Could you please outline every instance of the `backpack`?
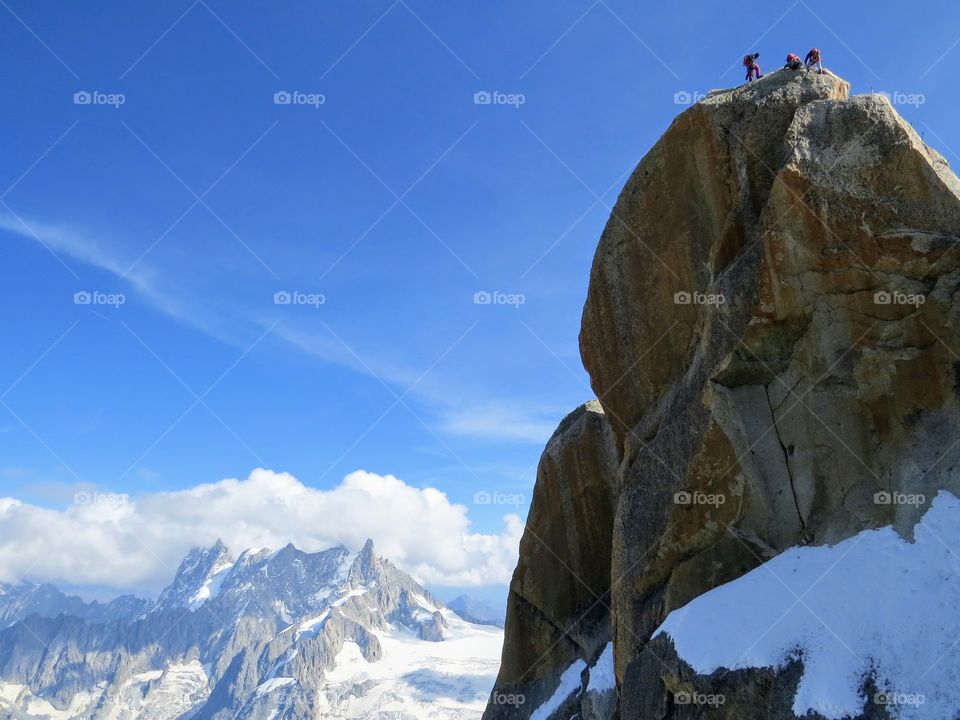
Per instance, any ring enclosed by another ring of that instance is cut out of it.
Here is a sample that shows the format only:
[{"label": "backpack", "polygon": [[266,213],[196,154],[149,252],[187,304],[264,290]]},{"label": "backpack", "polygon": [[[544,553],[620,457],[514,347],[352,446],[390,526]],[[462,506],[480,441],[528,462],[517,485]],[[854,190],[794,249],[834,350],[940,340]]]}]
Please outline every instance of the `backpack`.
[{"label": "backpack", "polygon": [[748,68],[752,67],[755,63],[755,59],[760,55],[758,54],[749,54],[743,57],[743,65]]}]

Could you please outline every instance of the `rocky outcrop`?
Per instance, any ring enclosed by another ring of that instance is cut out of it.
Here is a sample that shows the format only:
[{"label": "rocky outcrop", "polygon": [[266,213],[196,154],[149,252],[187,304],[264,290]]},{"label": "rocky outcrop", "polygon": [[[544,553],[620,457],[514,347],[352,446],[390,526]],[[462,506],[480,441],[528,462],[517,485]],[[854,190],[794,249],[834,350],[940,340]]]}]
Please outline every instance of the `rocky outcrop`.
[{"label": "rocky outcrop", "polygon": [[539,463],[536,486],[520,550],[521,560],[510,585],[505,630],[505,644],[495,697],[525,697],[522,705],[502,702],[495,712],[506,714],[527,712],[552,693],[561,672],[577,660],[592,663],[610,638],[610,585],[611,539],[616,494],[617,452],[614,435],[599,403],[592,400],[566,417],[549,441]]},{"label": "rocky outcrop", "polygon": [[[896,502],[904,493],[932,498],[940,488],[959,490],[951,470],[960,454],[949,431],[960,415],[960,309],[955,296],[960,283],[960,181],[881,95],[850,97],[847,83],[828,74],[777,72],[747,86],[714,93],[679,116],[634,172],[621,194],[597,248],[581,327],[581,354],[614,439],[616,456],[603,466],[566,468],[567,476],[540,473],[517,570],[499,687],[515,689],[524,665],[548,687],[532,689],[535,700],[553,691],[574,656],[593,662],[578,639],[578,622],[532,622],[551,615],[561,594],[579,598],[585,592],[570,569],[579,556],[577,527],[593,526],[592,542],[605,535],[611,547],[593,556],[605,569],[609,611],[589,624],[612,627],[620,715],[631,718],[750,717],[749,711],[676,705],[675,693],[689,678],[683,663],[648,641],[669,612],[795,545],[835,543],[870,527],[891,524],[906,534],[926,507]],[[575,520],[556,510],[547,519],[535,499],[557,495],[569,484],[612,487],[611,512],[593,512]],[[789,668],[772,677],[724,678],[748,684],[765,717],[790,717]],[[534,546],[538,527],[560,527],[549,552]],[[528,703],[519,710],[488,707],[487,717],[527,717],[537,705]],[[539,657],[560,632],[556,650]]]}]

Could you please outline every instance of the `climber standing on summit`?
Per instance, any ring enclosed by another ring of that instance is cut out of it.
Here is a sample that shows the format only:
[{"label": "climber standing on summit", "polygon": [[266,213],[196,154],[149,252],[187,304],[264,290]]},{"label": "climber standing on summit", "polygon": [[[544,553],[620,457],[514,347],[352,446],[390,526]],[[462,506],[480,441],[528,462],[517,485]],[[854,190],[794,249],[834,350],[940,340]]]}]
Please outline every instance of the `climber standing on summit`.
[{"label": "climber standing on summit", "polygon": [[805,64],[808,71],[813,70],[815,67],[818,74],[823,74],[824,71],[820,52],[818,48],[813,48],[807,53],[805,60]]},{"label": "climber standing on summit", "polygon": [[757,59],[760,57],[760,53],[753,53],[745,56],[743,60],[743,65],[747,68],[746,81],[748,82],[752,82],[755,76],[756,79],[760,79],[762,75]]}]

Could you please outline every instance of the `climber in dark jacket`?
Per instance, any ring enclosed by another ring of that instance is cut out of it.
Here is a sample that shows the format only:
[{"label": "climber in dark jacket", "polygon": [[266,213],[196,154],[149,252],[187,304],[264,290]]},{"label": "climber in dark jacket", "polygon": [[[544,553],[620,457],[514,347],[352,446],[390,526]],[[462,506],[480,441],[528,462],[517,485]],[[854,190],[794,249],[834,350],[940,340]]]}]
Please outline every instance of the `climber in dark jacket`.
[{"label": "climber in dark jacket", "polygon": [[747,82],[752,82],[755,76],[756,79],[760,79],[762,75],[759,64],[755,61],[760,57],[760,53],[753,53],[745,56],[743,60],[743,64],[747,69],[747,73],[746,78]]},{"label": "climber in dark jacket", "polygon": [[805,57],[805,63],[807,70],[813,70],[815,67],[818,74],[823,74],[823,67],[820,52],[818,48],[812,48]]},{"label": "climber in dark jacket", "polygon": [[786,63],[783,68],[795,71],[801,70],[804,68],[804,64],[797,54],[789,53],[786,59]]}]

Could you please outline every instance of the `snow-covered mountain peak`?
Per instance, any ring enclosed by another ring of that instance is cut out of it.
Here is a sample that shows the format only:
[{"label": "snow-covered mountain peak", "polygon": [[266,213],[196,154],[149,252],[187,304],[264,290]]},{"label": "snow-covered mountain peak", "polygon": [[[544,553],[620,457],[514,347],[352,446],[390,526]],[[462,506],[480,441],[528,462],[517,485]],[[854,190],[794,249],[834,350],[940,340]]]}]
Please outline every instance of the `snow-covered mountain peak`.
[{"label": "snow-covered mountain peak", "polygon": [[[420,717],[425,696],[448,698],[430,718],[478,717],[496,671],[502,634],[493,628],[469,624],[444,607],[410,576],[376,553],[372,540],[355,553],[342,546],[307,553],[290,544],[278,550],[246,550],[235,558],[222,542],[188,552],[171,584],[149,610],[119,598],[116,606],[80,605],[61,613],[65,597],[53,588],[52,603],[45,600],[47,591],[35,590],[16,605],[17,614],[27,619],[0,631],[0,718],[8,707],[24,720],[77,720],[90,717],[175,719],[188,716],[216,720],[314,717],[321,710],[333,716],[372,720],[400,708],[404,717]],[[74,673],[64,674],[56,659],[65,656],[86,658]],[[7,596],[0,596],[1,611]]]},{"label": "snow-covered mountain peak", "polygon": [[194,609],[200,606],[216,595],[229,570],[233,567],[235,561],[229,550],[219,538],[210,548],[196,548],[190,551],[181,563],[172,584],[164,590],[154,607],[154,611],[167,610],[184,607]]},{"label": "snow-covered mountain peak", "polygon": [[349,574],[349,579],[352,584],[357,585],[367,585],[376,581],[379,573],[379,561],[375,551],[372,539],[368,539],[354,558]]},{"label": "snow-covered mountain peak", "polygon": [[397,622],[425,639],[442,640],[445,623],[439,611],[442,606],[412,578],[385,559],[378,557],[372,540],[368,539],[359,551],[352,553],[343,545],[312,553],[301,550],[291,543],[277,550],[260,548],[244,550],[235,560],[230,550],[220,540],[211,547],[191,550],[184,559],[171,585],[163,592],[151,611],[155,613],[181,609],[196,611],[202,609],[239,622],[242,618],[270,619],[283,628],[307,621],[314,630],[318,618],[339,616],[367,628],[387,628]]}]

